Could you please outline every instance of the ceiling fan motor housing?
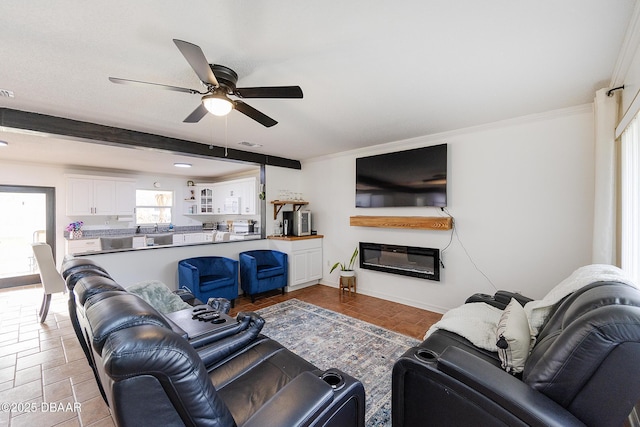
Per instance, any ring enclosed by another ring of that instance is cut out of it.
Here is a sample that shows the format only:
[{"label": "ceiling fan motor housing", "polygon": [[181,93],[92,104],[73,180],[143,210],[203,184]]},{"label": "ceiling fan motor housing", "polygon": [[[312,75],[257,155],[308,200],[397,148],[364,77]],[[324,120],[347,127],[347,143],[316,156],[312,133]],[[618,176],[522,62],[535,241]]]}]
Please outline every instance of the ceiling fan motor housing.
[{"label": "ceiling fan motor housing", "polygon": [[209,64],[211,69],[219,83],[221,87],[225,87],[227,94],[233,94],[236,89],[236,85],[238,78],[237,73],[231,69],[225,66],[217,64]]}]

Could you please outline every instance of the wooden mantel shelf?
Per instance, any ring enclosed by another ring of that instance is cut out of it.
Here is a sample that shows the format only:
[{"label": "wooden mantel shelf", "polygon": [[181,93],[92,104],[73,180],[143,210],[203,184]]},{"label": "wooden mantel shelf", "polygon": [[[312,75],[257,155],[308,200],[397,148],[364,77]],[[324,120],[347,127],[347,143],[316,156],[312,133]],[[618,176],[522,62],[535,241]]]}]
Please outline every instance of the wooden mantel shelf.
[{"label": "wooden mantel shelf", "polygon": [[350,216],[350,226],[356,226],[386,228],[420,229],[441,230],[448,230],[452,228],[452,217],[429,217],[407,216]]}]

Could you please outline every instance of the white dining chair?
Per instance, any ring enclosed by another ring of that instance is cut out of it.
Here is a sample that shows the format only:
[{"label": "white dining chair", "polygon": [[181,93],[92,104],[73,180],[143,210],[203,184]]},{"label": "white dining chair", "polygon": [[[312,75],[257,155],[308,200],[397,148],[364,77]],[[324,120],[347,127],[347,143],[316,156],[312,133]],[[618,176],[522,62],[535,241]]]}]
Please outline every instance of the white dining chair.
[{"label": "white dining chair", "polygon": [[40,310],[38,314],[41,324],[45,321],[47,316],[51,300],[52,294],[59,292],[66,292],[66,286],[64,280],[56,268],[51,247],[45,243],[33,243],[32,247],[37,264],[38,264],[39,272],[44,291],[44,295]]}]

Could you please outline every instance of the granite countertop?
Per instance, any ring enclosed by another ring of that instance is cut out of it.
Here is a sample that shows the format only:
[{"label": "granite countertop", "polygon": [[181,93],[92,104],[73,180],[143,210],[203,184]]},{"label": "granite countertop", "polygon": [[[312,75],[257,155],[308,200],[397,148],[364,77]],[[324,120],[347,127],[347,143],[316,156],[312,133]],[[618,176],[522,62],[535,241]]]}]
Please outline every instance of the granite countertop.
[{"label": "granite countertop", "polygon": [[311,239],[321,238],[325,237],[322,235],[318,235],[298,236],[277,236],[271,235],[273,236],[268,236],[267,239],[277,240],[290,241],[304,240]]}]

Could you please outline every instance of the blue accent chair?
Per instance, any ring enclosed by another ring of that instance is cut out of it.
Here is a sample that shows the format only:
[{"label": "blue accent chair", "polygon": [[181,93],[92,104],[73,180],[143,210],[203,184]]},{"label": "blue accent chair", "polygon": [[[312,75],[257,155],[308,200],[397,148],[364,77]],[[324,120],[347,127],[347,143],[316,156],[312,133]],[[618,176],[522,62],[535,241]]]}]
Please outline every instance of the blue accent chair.
[{"label": "blue accent chair", "polygon": [[210,256],[203,257],[197,257],[181,260],[178,264],[178,269],[179,287],[187,287],[199,301],[206,303],[211,298],[227,298],[233,307],[238,294],[238,261],[224,257]]},{"label": "blue accent chair", "polygon": [[241,285],[243,291],[251,297],[253,303],[257,294],[280,288],[283,294],[288,282],[288,255],[282,252],[271,250],[254,250],[239,253]]}]

